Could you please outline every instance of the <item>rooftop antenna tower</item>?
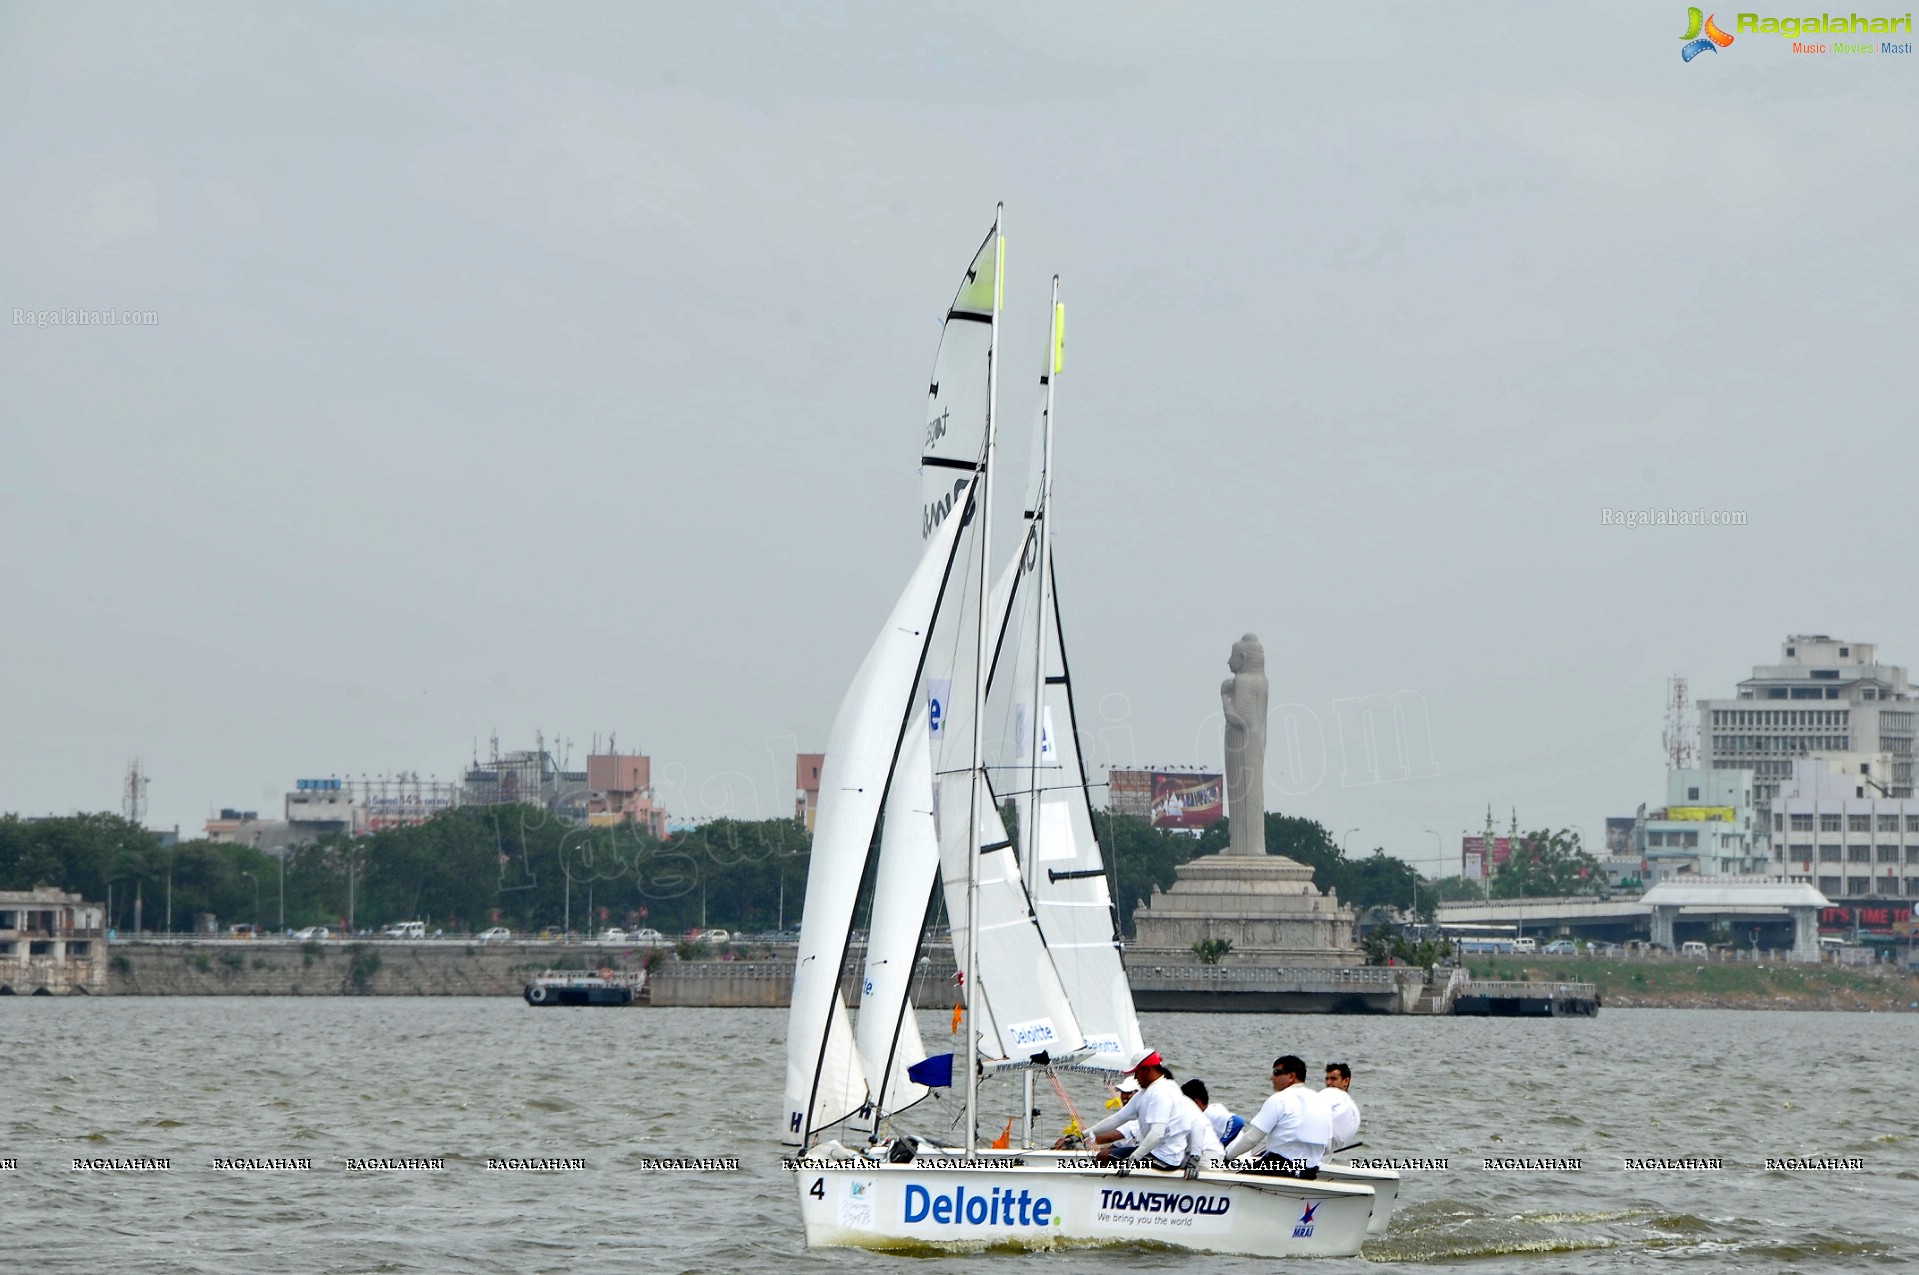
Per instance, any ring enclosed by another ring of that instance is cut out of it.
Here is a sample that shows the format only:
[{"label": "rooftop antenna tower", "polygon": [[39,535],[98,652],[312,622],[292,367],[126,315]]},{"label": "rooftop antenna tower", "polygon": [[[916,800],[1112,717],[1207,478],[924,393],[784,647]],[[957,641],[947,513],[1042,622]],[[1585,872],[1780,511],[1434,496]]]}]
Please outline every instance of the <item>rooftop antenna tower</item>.
[{"label": "rooftop antenna tower", "polygon": [[150,779],[143,769],[140,760],[136,758],[129,765],[122,796],[123,817],[129,822],[143,826],[148,809],[148,800],[147,796]]},{"label": "rooftop antenna tower", "polygon": [[1693,766],[1696,754],[1695,730],[1691,715],[1687,681],[1685,677],[1676,675],[1669,679],[1669,685],[1666,717],[1662,740],[1669,770],[1689,769]]}]

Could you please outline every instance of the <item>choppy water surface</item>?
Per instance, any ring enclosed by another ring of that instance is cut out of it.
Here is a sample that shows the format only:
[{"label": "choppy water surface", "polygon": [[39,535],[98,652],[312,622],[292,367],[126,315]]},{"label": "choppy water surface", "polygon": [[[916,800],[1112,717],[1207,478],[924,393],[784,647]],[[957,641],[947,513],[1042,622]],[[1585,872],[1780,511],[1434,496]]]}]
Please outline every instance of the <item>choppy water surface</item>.
[{"label": "choppy water surface", "polygon": [[[802,1247],[796,1206],[773,1139],[783,1067],[784,1011],[532,1009],[514,999],[18,999],[0,1000],[0,1155],[19,1164],[0,1178],[9,1262],[20,1270],[249,1272],[910,1271],[1265,1271],[1272,1263],[1143,1249],[921,1259]],[[1356,1260],[1315,1262],[1315,1271],[1442,1262],[1484,1271],[1623,1271],[1676,1262],[1695,1270],[1892,1269],[1919,1261],[1918,1016],[1611,1010],[1590,1021],[1148,1015],[1149,1040],[1236,1110],[1250,1112],[1265,1093],[1271,1057],[1282,1051],[1352,1063],[1368,1153],[1450,1157],[1450,1171],[1408,1174],[1394,1228]],[[1859,1156],[1863,1173],[1765,1173],[1765,1156]],[[737,1155],[740,1171],[673,1175],[640,1170],[648,1157]],[[488,1172],[486,1156],[584,1157],[586,1171],[548,1174]],[[171,1157],[168,1174],[73,1173],[73,1157]],[[1485,1155],[1583,1157],[1583,1172],[1485,1172]],[[1621,1160],[1641,1156],[1722,1156],[1720,1172],[1624,1172]],[[214,1157],[311,1157],[308,1173],[215,1173]],[[444,1172],[348,1173],[344,1157],[444,1157]],[[925,1018],[928,1043],[947,1039],[945,1015]]]}]

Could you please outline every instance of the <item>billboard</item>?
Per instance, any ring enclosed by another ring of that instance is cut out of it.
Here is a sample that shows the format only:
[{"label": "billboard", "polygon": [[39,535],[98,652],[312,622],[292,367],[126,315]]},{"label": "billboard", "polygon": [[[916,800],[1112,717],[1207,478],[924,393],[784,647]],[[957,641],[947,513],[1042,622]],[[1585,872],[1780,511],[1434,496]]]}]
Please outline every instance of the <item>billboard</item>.
[{"label": "billboard", "polygon": [[1467,836],[1462,839],[1463,876],[1485,878],[1510,859],[1514,838],[1508,837],[1496,837],[1489,840],[1483,836]]},{"label": "billboard", "polygon": [[1202,829],[1224,817],[1223,775],[1215,773],[1151,772],[1151,814],[1153,827],[1196,831]]},{"label": "billboard", "polygon": [[1734,822],[1735,810],[1731,807],[1709,806],[1674,806],[1668,808],[1664,816],[1669,821]]},{"label": "billboard", "polygon": [[1880,904],[1833,906],[1820,909],[1818,927],[1823,932],[1848,932],[1857,930],[1880,934],[1893,934],[1901,924],[1910,926],[1914,917],[1911,904]]},{"label": "billboard", "polygon": [[1140,770],[1115,770],[1109,770],[1108,795],[1108,806],[1114,813],[1140,819],[1152,818],[1153,772]]},{"label": "billboard", "polygon": [[1606,856],[1616,858],[1637,857],[1633,834],[1637,821],[1633,816],[1620,817],[1608,817],[1605,821],[1605,836]]},{"label": "billboard", "polygon": [[1193,831],[1206,827],[1226,815],[1222,775],[1216,772],[1133,770],[1112,769],[1108,773],[1108,806],[1114,813],[1150,821],[1155,827]]}]

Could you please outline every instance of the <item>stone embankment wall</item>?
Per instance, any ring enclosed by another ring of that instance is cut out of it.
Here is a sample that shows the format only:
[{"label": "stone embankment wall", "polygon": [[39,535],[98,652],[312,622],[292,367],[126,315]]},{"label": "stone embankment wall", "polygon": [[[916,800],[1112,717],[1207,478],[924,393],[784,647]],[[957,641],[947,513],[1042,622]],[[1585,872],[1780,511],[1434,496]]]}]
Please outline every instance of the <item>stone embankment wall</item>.
[{"label": "stone embankment wall", "polygon": [[316,995],[517,996],[533,975],[544,969],[600,962],[616,968],[635,968],[639,961],[570,946],[519,944],[481,945],[445,940],[421,942],[336,941],[314,944],[214,940],[194,943],[113,943],[109,954],[106,995]]}]

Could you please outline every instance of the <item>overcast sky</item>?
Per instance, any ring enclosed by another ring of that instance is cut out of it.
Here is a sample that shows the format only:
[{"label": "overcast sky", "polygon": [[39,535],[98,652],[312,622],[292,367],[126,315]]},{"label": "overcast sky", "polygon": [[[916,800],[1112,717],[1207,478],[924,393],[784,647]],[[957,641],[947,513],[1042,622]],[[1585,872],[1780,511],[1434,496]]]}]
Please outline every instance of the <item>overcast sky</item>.
[{"label": "overcast sky", "polygon": [[[1913,301],[1919,60],[1805,55],[1761,35],[1682,63],[1683,6],[949,5],[11,5],[0,11],[0,810],[114,810],[130,758],[152,773],[150,822],[192,833],[220,805],[274,810],[296,777],[409,770],[450,779],[495,732],[506,749],[565,739],[578,766],[595,732],[652,754],[661,795],[675,814],[790,812],[793,748],[821,748],[840,696],[918,554],[916,442],[940,316],[999,199],[1008,206],[1007,425],[1024,430],[1052,272],[1062,274],[1072,322],[1060,398],[1055,532],[1063,611],[1090,763],[1220,763],[1218,684],[1241,631],[1263,637],[1275,715],[1299,723],[1300,756],[1274,740],[1267,802],[1435,868],[1485,816],[1586,830],[1663,795],[1660,719],[1669,675],[1721,696],[1796,631],[1876,641],[1891,662],[1915,663]],[[1402,692],[1426,710],[1431,762],[1342,758],[1336,700]],[[1741,511],[1744,527],[1608,527],[1605,509]],[[154,311],[152,325],[36,326],[15,311]]]}]

